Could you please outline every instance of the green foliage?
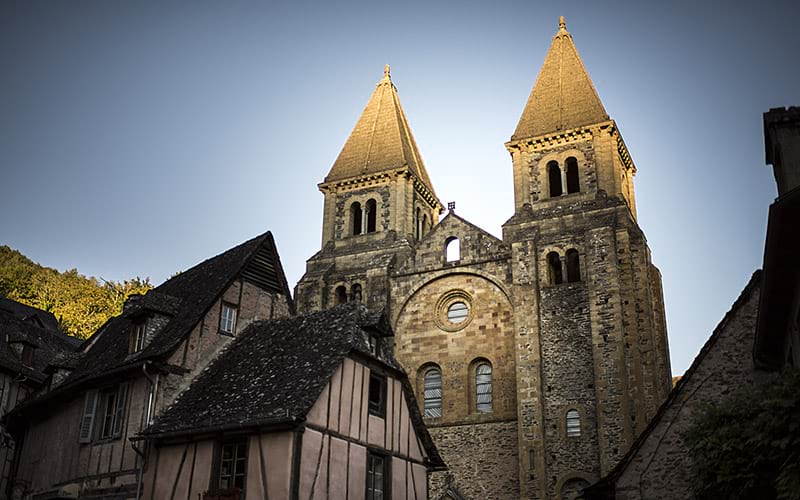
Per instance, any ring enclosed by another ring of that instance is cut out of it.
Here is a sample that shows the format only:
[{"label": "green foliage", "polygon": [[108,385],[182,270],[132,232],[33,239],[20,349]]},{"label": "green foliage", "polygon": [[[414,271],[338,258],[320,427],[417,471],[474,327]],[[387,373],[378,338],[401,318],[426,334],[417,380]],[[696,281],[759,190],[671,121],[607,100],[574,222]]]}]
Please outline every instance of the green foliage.
[{"label": "green foliage", "polygon": [[751,387],[740,389],[719,406],[708,406],[696,416],[685,437],[693,459],[694,489],[698,499],[763,499],[800,500],[800,371],[792,370]]},{"label": "green foliage", "polygon": [[58,319],[61,327],[64,332],[82,339],[88,338],[110,317],[121,313],[124,302],[132,294],[142,294],[153,288],[148,279],[137,278],[120,283],[83,276],[74,269],[60,273],[55,269],[43,267],[7,246],[0,246],[0,294],[12,299],[53,313]]}]

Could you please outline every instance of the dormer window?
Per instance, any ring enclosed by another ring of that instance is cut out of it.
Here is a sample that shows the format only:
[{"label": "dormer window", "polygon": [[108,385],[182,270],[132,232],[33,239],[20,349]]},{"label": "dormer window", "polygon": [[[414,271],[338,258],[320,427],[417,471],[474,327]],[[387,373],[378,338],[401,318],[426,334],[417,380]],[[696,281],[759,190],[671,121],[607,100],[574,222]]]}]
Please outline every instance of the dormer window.
[{"label": "dormer window", "polygon": [[237,307],[231,304],[223,303],[221,313],[219,331],[225,334],[233,335],[235,331],[235,327],[237,312]]},{"label": "dormer window", "polygon": [[130,337],[129,352],[134,353],[142,350],[144,347],[146,337],[147,323],[146,319],[138,322],[133,325],[131,330]]}]

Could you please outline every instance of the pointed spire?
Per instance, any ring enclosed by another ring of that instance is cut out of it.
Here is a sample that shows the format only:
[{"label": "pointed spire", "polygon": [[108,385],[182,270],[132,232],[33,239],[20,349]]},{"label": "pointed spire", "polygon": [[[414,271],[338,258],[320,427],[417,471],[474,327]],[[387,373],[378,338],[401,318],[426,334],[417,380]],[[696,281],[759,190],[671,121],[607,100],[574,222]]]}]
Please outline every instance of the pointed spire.
[{"label": "pointed spire", "polygon": [[326,177],[324,182],[329,182],[396,169],[406,166],[433,192],[433,188],[399,99],[396,88],[390,79],[390,65],[384,66],[384,74],[372,95],[334,164]]},{"label": "pointed spire", "polygon": [[559,28],[553,40],[512,139],[517,140],[574,128],[608,120],[608,116],[577,51],[571,35],[567,30],[565,20],[562,15],[559,20]]}]

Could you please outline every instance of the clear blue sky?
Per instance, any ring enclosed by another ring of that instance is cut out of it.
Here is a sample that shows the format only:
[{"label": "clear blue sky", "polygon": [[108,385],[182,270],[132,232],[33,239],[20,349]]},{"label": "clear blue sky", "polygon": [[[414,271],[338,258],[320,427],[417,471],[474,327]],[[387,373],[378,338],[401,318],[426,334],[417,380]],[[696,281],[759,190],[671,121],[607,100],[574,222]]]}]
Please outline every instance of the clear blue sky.
[{"label": "clear blue sky", "polygon": [[616,119],[639,171],[635,183],[640,221],[663,276],[674,374],[682,373],[762,260],[767,209],[776,192],[770,169],[764,163],[761,114],[771,107],[800,104],[798,4],[794,2],[435,2],[303,2],[21,1],[0,2],[0,240],[45,265],[115,280],[148,275],[154,283],[268,229],[273,230],[291,286],[303,275],[305,260],[320,248],[322,196],[316,189],[335,159],[387,63],[441,201],[457,201],[459,214],[497,235],[513,209],[511,161],[502,144],[511,136],[562,14],[609,114]]}]

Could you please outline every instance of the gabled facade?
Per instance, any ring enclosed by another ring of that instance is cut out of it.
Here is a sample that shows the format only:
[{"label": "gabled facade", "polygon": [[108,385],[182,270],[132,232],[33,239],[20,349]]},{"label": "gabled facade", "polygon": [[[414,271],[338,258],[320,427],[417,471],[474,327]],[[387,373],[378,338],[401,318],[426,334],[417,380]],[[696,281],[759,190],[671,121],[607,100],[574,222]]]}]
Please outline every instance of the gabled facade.
[{"label": "gabled facade", "polygon": [[327,311],[311,313],[286,320],[257,322],[251,325],[139,438],[148,450],[143,499],[189,498],[220,499],[334,499],[427,498],[427,472],[444,466],[424,426],[407,377],[390,352],[391,331],[383,317],[358,304],[346,304]]},{"label": "gabled facade", "polygon": [[12,477],[14,494],[32,495],[36,498],[135,498],[141,489],[143,451],[128,440],[149,425],[236,336],[254,321],[290,316],[293,306],[272,236],[266,233],[177,275],[146,294],[129,300],[122,315],[112,318],[81,347],[80,357],[73,369],[57,387],[16,408],[8,417],[9,428],[19,445]]},{"label": "gabled facade", "polygon": [[[652,263],[644,234],[637,223],[633,180],[636,170],[617,126],[605,110],[562,20],[512,138],[507,144],[514,174],[515,213],[503,226],[503,239],[498,239],[457,216],[453,207],[440,223],[409,233],[421,193],[405,188],[405,196],[389,189],[381,213],[390,221],[404,221],[405,226],[386,222],[387,236],[347,230],[352,215],[346,198],[329,198],[328,186],[340,186],[350,196],[367,195],[369,175],[389,175],[391,168],[372,168],[372,157],[397,157],[409,148],[371,139],[384,121],[373,119],[382,88],[392,88],[386,75],[331,172],[336,172],[342,158],[360,158],[346,175],[329,175],[321,186],[326,196],[322,250],[308,261],[308,271],[297,287],[297,297],[306,311],[361,297],[370,306],[386,304],[395,333],[395,355],[413,379],[420,409],[449,471],[430,476],[433,497],[472,498],[570,498],[612,469],[654,415],[671,388],[671,379],[660,273]],[[407,167],[408,175],[433,194],[426,175]],[[431,201],[421,217],[438,215],[440,205]],[[360,285],[361,295],[348,294],[354,282]],[[344,178],[358,182],[345,190]],[[358,143],[361,156],[350,153]],[[397,103],[395,116],[405,116]]]}]

